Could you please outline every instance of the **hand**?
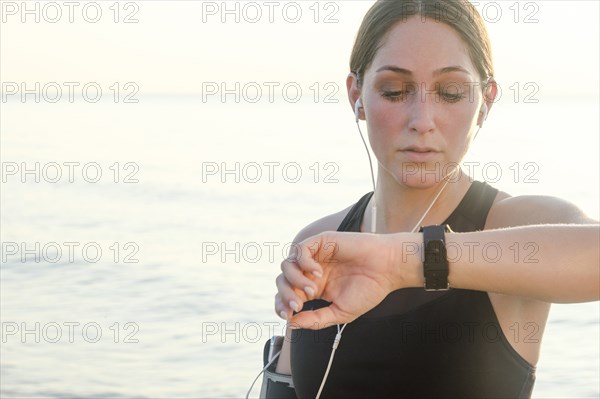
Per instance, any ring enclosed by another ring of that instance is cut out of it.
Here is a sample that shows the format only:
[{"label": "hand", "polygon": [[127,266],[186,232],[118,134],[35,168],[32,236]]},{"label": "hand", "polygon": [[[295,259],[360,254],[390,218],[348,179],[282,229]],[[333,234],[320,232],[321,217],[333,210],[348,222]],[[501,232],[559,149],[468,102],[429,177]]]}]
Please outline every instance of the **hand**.
[{"label": "hand", "polygon": [[[377,305],[392,291],[408,285],[400,263],[394,235],[379,235],[363,233],[327,232],[309,238],[295,246],[293,254],[281,264],[282,272],[277,279],[278,292],[276,296],[275,307],[277,313],[290,321],[290,326],[314,329],[323,328],[335,323],[344,323],[351,322]],[[299,311],[308,299],[321,298],[332,303],[327,307],[314,311],[305,311],[288,318],[292,310]]]}]

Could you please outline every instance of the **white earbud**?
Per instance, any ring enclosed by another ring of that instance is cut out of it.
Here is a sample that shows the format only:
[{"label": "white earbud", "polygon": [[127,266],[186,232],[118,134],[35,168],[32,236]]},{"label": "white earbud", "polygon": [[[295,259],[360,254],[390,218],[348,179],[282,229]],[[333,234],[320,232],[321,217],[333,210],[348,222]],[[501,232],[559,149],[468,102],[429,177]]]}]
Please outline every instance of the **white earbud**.
[{"label": "white earbud", "polygon": [[355,115],[356,121],[358,124],[359,120],[359,111],[362,106],[362,103],[360,98],[356,101],[355,106]]},{"label": "white earbud", "polygon": [[488,109],[487,104],[484,103],[481,108],[481,114],[483,114],[483,118],[486,119],[487,117]]},{"label": "white earbud", "polygon": [[482,126],[483,122],[487,119],[488,109],[487,104],[484,103],[481,108],[480,110],[480,114],[479,125]]}]

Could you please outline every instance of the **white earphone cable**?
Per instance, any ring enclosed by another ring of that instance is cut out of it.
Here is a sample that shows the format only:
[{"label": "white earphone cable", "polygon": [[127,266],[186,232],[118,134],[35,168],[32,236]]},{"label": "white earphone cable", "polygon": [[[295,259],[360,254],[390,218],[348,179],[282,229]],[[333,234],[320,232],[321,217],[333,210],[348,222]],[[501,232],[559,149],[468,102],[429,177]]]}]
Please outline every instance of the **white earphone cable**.
[{"label": "white earphone cable", "polygon": [[361,138],[368,156],[369,163],[372,180],[373,190],[374,188],[373,200],[373,204],[371,210],[371,233],[376,233],[376,222],[377,214],[376,210],[375,193],[376,186],[372,161],[370,153],[360,127],[358,115],[358,110],[360,105],[360,101],[361,100],[357,101],[357,106],[355,111],[356,115],[356,122],[359,132]]},{"label": "white earphone cable", "polygon": [[254,380],[251,385],[245,397],[247,399],[248,399],[253,387],[258,379],[278,357],[280,355],[281,351],[280,349],[280,351],[276,353],[273,357],[259,373]]},{"label": "white earphone cable", "polygon": [[332,348],[332,352],[330,356],[328,364],[318,392],[315,399],[319,399],[323,389],[329,373],[331,367],[335,352],[339,344],[341,337],[343,331],[347,325],[347,322],[340,328],[339,323],[337,326],[338,331],[334,340]]},{"label": "white earphone cable", "polygon": [[[340,343],[342,332],[349,323],[345,323],[341,328],[339,324],[337,325],[338,333],[337,333],[333,343],[332,350],[327,367],[318,392],[315,399],[319,399],[329,374],[330,370],[336,350]],[[376,228],[375,193],[375,182],[373,168],[370,154],[362,133],[357,117],[356,121],[359,132],[368,154],[372,180],[374,189],[372,212],[371,233],[376,233]],[[418,228],[443,192],[449,182],[449,178],[447,178],[443,186],[438,192],[422,216],[410,232],[413,233],[418,230]]]}]

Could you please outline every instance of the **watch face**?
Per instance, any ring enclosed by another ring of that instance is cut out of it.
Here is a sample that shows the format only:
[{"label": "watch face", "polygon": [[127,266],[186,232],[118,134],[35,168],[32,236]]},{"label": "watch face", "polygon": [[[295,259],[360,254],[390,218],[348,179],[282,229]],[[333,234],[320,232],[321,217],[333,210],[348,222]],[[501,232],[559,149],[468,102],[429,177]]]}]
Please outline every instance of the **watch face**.
[{"label": "watch face", "polygon": [[448,230],[448,225],[442,226],[427,226],[423,228],[425,246],[424,251],[424,266],[425,290],[445,290],[449,289],[448,280],[448,266],[446,249],[444,239],[444,230]]}]

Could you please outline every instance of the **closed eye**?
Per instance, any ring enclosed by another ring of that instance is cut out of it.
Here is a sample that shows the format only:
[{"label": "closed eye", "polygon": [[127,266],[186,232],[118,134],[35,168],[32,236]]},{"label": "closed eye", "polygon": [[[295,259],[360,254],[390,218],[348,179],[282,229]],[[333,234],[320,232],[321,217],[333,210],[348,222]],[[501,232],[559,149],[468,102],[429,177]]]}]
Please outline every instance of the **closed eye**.
[{"label": "closed eye", "polygon": [[383,97],[394,103],[396,102],[405,101],[409,93],[405,90],[401,91],[384,91],[381,93]]},{"label": "closed eye", "polygon": [[443,100],[449,103],[455,103],[461,100],[465,97],[464,93],[460,93],[444,91],[441,91],[440,94]]}]

